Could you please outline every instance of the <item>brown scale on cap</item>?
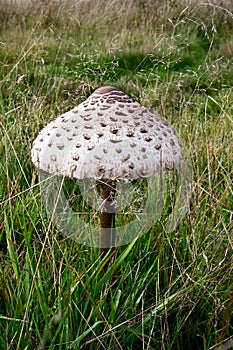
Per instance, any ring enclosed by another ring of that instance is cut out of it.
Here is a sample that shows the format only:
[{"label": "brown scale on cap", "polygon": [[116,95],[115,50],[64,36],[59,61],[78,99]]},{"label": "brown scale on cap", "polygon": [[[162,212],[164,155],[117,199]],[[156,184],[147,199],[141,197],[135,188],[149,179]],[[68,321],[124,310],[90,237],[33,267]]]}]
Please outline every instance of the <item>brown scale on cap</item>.
[{"label": "brown scale on cap", "polygon": [[[123,92],[116,88],[111,86],[104,86],[106,87],[101,87],[95,90],[91,96],[93,100],[99,101],[97,100],[100,99],[111,100],[111,103],[109,104],[112,104],[112,101],[119,102],[130,103],[134,100]],[[108,101],[104,101],[105,103],[107,102],[108,104]]]},{"label": "brown scale on cap", "polygon": [[121,91],[116,88],[111,86],[105,86],[103,87],[98,88],[94,91],[94,95],[99,94],[97,95],[101,95],[115,91],[120,92],[118,91]]}]

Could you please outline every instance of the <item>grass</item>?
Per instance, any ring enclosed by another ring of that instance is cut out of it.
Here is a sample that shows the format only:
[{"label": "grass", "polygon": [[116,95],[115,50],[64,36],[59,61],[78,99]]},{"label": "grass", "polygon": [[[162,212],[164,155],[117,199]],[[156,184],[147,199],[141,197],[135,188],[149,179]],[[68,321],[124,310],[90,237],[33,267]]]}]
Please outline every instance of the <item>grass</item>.
[{"label": "grass", "polygon": [[[233,140],[232,86],[233,22],[231,1],[176,1],[168,2],[134,1],[123,2],[111,1],[81,1],[77,4],[50,1],[46,6],[35,5],[24,8],[1,3],[0,50],[0,214],[0,349],[122,349],[126,350],[149,349],[221,349],[221,344],[230,344],[233,334],[233,280],[232,276],[233,170],[232,162]],[[148,233],[141,236],[138,240],[120,248],[115,259],[104,276],[101,271],[104,261],[100,261],[98,251],[68,239],[47,217],[41,199],[37,174],[30,160],[31,143],[46,123],[81,102],[97,87],[110,84],[118,87],[146,106],[158,111],[176,130],[190,155],[194,174],[191,204],[186,215],[172,232],[165,232],[163,220],[158,221]]]}]

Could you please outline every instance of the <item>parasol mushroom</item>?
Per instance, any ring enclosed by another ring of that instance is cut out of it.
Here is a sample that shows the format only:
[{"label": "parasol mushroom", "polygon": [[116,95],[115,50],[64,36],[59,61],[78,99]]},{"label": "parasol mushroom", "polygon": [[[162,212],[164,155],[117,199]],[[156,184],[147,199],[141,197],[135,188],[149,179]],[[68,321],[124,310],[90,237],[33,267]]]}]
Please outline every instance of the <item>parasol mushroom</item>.
[{"label": "parasol mushroom", "polygon": [[173,129],[158,115],[152,112],[115,87],[105,86],[97,89],[82,103],[70,111],[63,114],[46,126],[35,139],[32,150],[32,161],[37,168],[51,174],[78,179],[94,179],[99,184],[102,203],[100,218],[101,234],[99,245],[103,254],[111,247],[117,245],[114,235],[114,222],[115,212],[114,205],[116,193],[116,181],[120,179],[128,180],[153,177],[161,173],[168,172],[180,166],[182,158],[182,150],[178,139]]}]

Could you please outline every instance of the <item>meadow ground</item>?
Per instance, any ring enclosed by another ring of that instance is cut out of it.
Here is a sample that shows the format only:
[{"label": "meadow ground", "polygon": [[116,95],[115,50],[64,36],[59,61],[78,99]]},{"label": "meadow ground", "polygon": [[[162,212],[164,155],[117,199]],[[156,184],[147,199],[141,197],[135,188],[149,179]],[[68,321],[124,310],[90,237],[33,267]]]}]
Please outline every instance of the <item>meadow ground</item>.
[{"label": "meadow ground", "polygon": [[[150,349],[228,349],[232,346],[233,328],[233,254],[233,161],[233,89],[233,1],[128,1],[98,0],[77,2],[67,1],[30,2],[30,6],[19,7],[7,1],[0,1],[0,247],[0,349],[121,349],[125,350]],[[33,140],[46,123],[80,103],[96,88],[102,85],[114,85],[132,96],[143,105],[158,112],[174,127],[190,155],[193,169],[192,196],[188,212],[172,232],[163,231],[163,218],[135,242],[119,249],[114,264],[110,264],[106,274],[102,275],[98,249],[89,248],[69,239],[54,226],[46,215],[40,195],[37,173],[31,162],[30,152]]]}]

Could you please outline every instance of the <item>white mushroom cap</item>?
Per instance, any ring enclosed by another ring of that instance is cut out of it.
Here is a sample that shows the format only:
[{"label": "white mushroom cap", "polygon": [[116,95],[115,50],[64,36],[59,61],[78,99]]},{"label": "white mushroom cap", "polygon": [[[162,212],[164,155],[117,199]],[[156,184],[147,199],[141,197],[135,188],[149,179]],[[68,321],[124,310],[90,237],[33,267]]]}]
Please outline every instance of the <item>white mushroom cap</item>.
[{"label": "white mushroom cap", "polygon": [[89,178],[118,179],[122,178],[131,179],[154,176],[161,172],[166,172],[179,166],[182,159],[182,149],[174,130],[159,116],[153,113],[116,88],[107,86],[99,88],[80,105],[51,122],[40,132],[33,145],[32,152],[32,160],[37,168],[56,175],[60,175],[80,179]]}]

